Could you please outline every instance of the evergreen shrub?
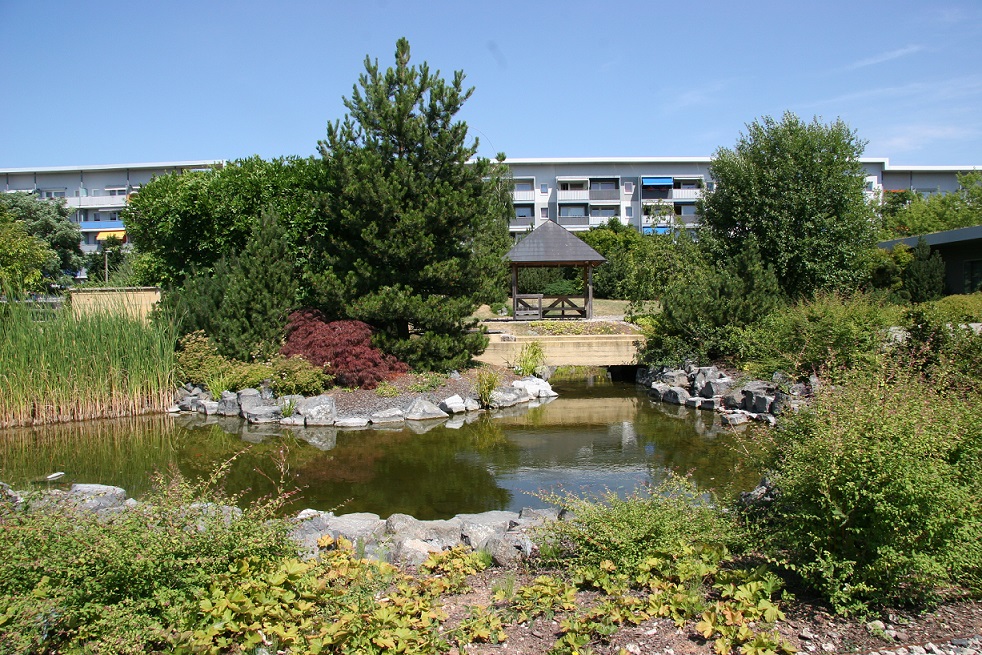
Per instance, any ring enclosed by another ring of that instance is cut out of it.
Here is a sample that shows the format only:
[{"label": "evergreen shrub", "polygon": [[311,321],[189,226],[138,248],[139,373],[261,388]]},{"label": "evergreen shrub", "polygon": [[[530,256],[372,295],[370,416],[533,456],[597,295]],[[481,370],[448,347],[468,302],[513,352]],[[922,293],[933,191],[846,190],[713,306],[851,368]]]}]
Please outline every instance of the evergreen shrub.
[{"label": "evergreen shrub", "polygon": [[340,386],[373,389],[381,382],[408,371],[408,367],[394,357],[385,354],[372,345],[372,327],[360,321],[327,321],[321,312],[312,309],[298,310],[290,315],[285,342],[280,352],[287,357],[299,355],[315,366],[323,367]]}]

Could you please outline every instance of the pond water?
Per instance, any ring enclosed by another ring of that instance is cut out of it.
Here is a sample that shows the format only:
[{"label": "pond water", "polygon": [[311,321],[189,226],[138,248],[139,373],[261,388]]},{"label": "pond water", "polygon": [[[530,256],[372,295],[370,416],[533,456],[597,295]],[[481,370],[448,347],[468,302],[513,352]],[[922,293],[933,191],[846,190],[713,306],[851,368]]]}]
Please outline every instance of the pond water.
[{"label": "pond water", "polygon": [[627,493],[662,479],[668,470],[689,474],[696,485],[728,499],[755,485],[760,475],[745,463],[737,434],[721,427],[715,414],[652,402],[632,384],[611,382],[599,376],[580,381],[552,383],[561,396],[541,406],[494,415],[482,414],[422,430],[424,425],[385,430],[350,430],[251,426],[236,418],[205,417],[197,415],[158,416],[0,431],[0,480],[23,489],[57,470],[66,473],[56,484],[65,489],[72,483],[97,483],[121,486],[136,498],[146,491],[155,472],[177,471],[191,479],[207,478],[224,462],[230,461],[224,484],[227,492],[242,493],[244,502],[275,493],[280,480],[299,492],[285,508],[290,514],[307,507],[344,513],[367,511],[386,517],[399,511],[423,519],[446,518],[458,514],[546,505],[536,494],[551,491]]}]

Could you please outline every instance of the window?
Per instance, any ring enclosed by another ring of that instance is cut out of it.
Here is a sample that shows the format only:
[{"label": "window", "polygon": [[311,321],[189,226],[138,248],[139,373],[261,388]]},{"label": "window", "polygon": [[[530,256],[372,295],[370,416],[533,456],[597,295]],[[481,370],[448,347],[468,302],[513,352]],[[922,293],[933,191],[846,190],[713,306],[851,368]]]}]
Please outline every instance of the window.
[{"label": "window", "polygon": [[634,183],[629,181],[624,183],[624,192],[629,194],[633,193],[634,189]]},{"label": "window", "polygon": [[106,190],[109,196],[126,196],[127,194],[125,188],[107,188]]},{"label": "window", "polygon": [[631,205],[625,207],[625,215],[628,219],[633,217],[633,206],[629,206]]},{"label": "window", "polygon": [[93,212],[90,217],[92,221],[102,221],[101,214],[97,212]]},{"label": "window", "polygon": [[66,190],[58,190],[48,189],[46,190],[39,190],[39,196],[44,199],[65,198],[66,196]]},{"label": "window", "polygon": [[598,206],[596,207],[592,207],[590,213],[591,217],[598,218],[608,218],[618,216],[618,207],[614,206]]},{"label": "window", "polygon": [[583,217],[587,216],[587,207],[583,205],[562,205],[559,209],[559,217]]},{"label": "window", "polygon": [[532,218],[533,214],[533,207],[530,205],[515,205],[515,218]]},{"label": "window", "polygon": [[587,190],[587,183],[584,181],[576,181],[574,182],[561,182],[559,187],[561,191],[582,190]]},{"label": "window", "polygon": [[617,189],[617,184],[615,180],[596,180],[591,183],[591,188],[601,190],[613,190]]},{"label": "window", "polygon": [[548,194],[549,192],[549,188],[547,183],[542,183],[540,187],[540,192],[543,194]]},{"label": "window", "polygon": [[540,218],[543,219],[548,219],[549,217],[549,211],[547,207],[544,207],[540,208]]}]

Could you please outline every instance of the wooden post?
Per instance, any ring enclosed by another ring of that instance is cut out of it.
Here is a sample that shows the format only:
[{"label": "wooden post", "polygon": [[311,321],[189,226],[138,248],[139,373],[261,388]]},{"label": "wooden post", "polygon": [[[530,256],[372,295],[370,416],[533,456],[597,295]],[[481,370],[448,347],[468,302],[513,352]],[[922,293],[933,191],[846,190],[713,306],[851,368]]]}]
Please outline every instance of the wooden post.
[{"label": "wooden post", "polygon": [[586,283],[585,302],[586,318],[588,319],[592,318],[592,302],[593,298],[592,283],[592,265],[588,264],[585,269],[584,274]]},{"label": "wooden post", "polygon": [[512,316],[514,321],[517,314],[518,307],[517,290],[517,286],[518,266],[514,262],[511,266],[512,295],[513,303],[513,312]]}]

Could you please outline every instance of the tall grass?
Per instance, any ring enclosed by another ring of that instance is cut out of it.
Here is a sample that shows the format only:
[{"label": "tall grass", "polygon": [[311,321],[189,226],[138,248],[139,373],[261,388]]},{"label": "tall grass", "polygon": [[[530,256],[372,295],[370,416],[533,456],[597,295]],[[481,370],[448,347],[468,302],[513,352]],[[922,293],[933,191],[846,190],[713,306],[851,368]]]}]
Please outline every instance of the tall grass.
[{"label": "tall grass", "polygon": [[23,303],[4,303],[0,310],[0,426],[33,425],[105,417],[127,416],[162,410],[171,403],[174,384],[174,356],[175,330],[169,321],[146,322],[127,313],[123,307],[75,316],[66,308],[39,314]]}]

